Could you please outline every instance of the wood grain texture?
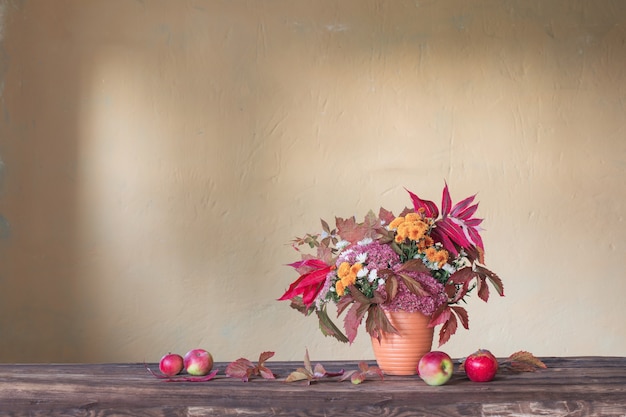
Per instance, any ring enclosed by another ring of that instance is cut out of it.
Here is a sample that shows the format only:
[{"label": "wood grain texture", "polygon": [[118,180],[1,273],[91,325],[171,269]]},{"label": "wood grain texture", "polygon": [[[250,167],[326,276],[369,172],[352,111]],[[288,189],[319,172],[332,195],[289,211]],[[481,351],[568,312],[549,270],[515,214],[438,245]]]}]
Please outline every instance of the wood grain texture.
[{"label": "wood grain texture", "polygon": [[[215,364],[221,373],[214,380],[200,383],[168,383],[149,375],[143,364],[0,364],[0,415],[5,416],[281,416],[387,416],[391,417],[414,416],[589,416],[605,416],[626,417],[626,358],[581,357],[577,358],[542,358],[549,368],[532,373],[518,374],[502,372],[491,383],[473,383],[457,370],[449,383],[440,387],[428,387],[416,376],[387,376],[384,381],[373,378],[360,385],[326,379],[314,384],[286,383],[281,380],[302,364],[285,362],[271,362],[267,365],[280,376],[277,380],[254,379],[247,383],[224,376],[225,363]],[[328,371],[357,369],[357,362],[322,362]]]}]

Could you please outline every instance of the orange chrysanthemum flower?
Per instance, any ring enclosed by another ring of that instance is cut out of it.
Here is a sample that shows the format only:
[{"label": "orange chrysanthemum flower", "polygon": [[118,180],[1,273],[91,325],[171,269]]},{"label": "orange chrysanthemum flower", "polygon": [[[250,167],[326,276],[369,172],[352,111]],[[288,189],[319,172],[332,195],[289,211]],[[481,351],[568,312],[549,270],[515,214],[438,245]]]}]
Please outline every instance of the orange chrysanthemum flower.
[{"label": "orange chrysanthemum flower", "polygon": [[404,217],[396,217],[389,225],[389,229],[395,229],[401,224],[405,221]]},{"label": "orange chrysanthemum flower", "polygon": [[341,280],[340,280],[336,282],[335,287],[336,292],[339,297],[343,296],[345,292],[345,287],[343,284]]},{"label": "orange chrysanthemum flower", "polygon": [[341,263],[337,271],[337,276],[341,279],[348,275],[350,272],[351,265],[347,262],[342,262],[344,263]]}]

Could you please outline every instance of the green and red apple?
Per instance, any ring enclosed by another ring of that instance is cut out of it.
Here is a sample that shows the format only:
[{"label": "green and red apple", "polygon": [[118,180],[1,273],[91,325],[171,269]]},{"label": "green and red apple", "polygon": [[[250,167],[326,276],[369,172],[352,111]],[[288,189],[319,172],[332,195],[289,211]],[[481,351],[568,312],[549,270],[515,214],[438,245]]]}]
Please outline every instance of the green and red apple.
[{"label": "green and red apple", "polygon": [[420,360],[417,367],[417,372],[421,379],[429,385],[434,386],[443,385],[449,381],[453,373],[454,368],[452,359],[450,357],[447,353],[439,351],[432,351],[425,354]]}]

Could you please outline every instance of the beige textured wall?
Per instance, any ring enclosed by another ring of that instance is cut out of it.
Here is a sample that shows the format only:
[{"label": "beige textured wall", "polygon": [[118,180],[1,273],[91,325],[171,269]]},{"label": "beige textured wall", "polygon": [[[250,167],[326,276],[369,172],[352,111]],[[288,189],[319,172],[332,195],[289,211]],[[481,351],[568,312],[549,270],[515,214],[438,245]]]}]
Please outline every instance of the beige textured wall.
[{"label": "beige textured wall", "polygon": [[373,357],[368,339],[361,334],[354,346],[342,345],[319,334],[315,323],[275,300],[296,276],[286,265],[297,258],[287,243],[295,236],[319,229],[319,218],[359,216],[382,205],[397,212],[410,203],[403,187],[438,202],[445,179],[455,201],[478,192],[488,263],[504,280],[507,297],[469,304],[471,331],[459,331],[443,349],[458,357],[484,346],[502,357],[522,348],[539,355],[625,355],[626,279],[626,3],[622,1],[383,1],[23,0],[0,0],[0,362],[81,362],[157,360],[163,353],[201,346],[213,352],[218,362],[256,356],[263,350],[276,350],[276,359],[301,360],[307,346],[313,360]]}]

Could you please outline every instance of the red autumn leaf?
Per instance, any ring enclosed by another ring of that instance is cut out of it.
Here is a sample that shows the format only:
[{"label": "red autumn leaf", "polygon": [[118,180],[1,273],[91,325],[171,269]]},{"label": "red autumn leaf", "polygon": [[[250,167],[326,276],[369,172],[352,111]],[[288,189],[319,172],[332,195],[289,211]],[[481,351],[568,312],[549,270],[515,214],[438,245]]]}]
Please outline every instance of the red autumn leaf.
[{"label": "red autumn leaf", "polygon": [[346,332],[346,335],[350,344],[354,341],[357,335],[358,329],[364,317],[368,310],[369,302],[365,308],[361,302],[355,302],[348,311],[344,318],[344,328]]},{"label": "red autumn leaf", "polygon": [[498,277],[499,276],[485,267],[475,262],[474,268],[476,272],[481,278],[485,278],[489,280],[489,281],[494,287],[500,296],[504,296],[504,290],[502,280]]},{"label": "red autumn leaf", "polygon": [[452,313],[450,307],[446,304],[441,306],[432,314],[430,322],[428,323],[428,327],[434,327],[440,324],[442,324],[448,321]]},{"label": "red autumn leaf", "polygon": [[354,216],[347,219],[337,217],[336,222],[338,233],[343,239],[353,244],[361,240],[365,237],[366,233],[364,228],[358,225]]},{"label": "red autumn leaf", "polygon": [[465,329],[469,329],[469,320],[468,313],[465,308],[458,306],[451,306],[451,308],[457,316],[461,323]]},{"label": "red autumn leaf", "polygon": [[274,352],[264,352],[260,354],[258,365],[256,365],[246,358],[240,358],[228,365],[225,372],[227,376],[241,379],[246,382],[253,376],[260,376],[266,379],[274,379],[275,376],[271,370],[264,366],[265,361],[275,355]]},{"label": "red autumn leaf", "polygon": [[487,302],[489,297],[489,288],[484,278],[479,278],[477,282],[478,293],[478,297],[484,301]]},{"label": "red autumn leaf", "polygon": [[392,212],[385,209],[381,207],[379,211],[379,216],[378,214],[379,219],[383,221],[385,225],[389,225],[395,218],[395,217]]},{"label": "red autumn leaf", "polygon": [[[318,259],[306,259],[290,264],[288,264],[303,274],[290,285],[288,289],[278,300],[290,300],[297,296],[301,296],[304,303],[307,307],[311,306],[322,288],[328,273],[333,267]],[[300,271],[308,271],[303,273]]]},{"label": "red autumn leaf", "polygon": [[381,380],[384,380],[384,376],[382,370],[375,366],[370,366],[365,362],[363,361],[359,363],[358,370],[352,370],[345,373],[339,381],[344,381],[348,379],[354,384],[359,384],[365,381],[368,376],[379,376]]},{"label": "red autumn leaf", "polygon": [[427,200],[422,200],[415,194],[405,188],[405,189],[409,194],[414,205],[414,209],[416,212],[423,208],[424,213],[427,217],[436,218],[440,215],[437,207],[435,203],[431,201]]},{"label": "red autumn leaf", "polygon": [[450,314],[449,318],[443,325],[439,333],[439,346],[441,346],[447,342],[454,333],[455,335],[457,328],[457,319],[455,314]]}]

